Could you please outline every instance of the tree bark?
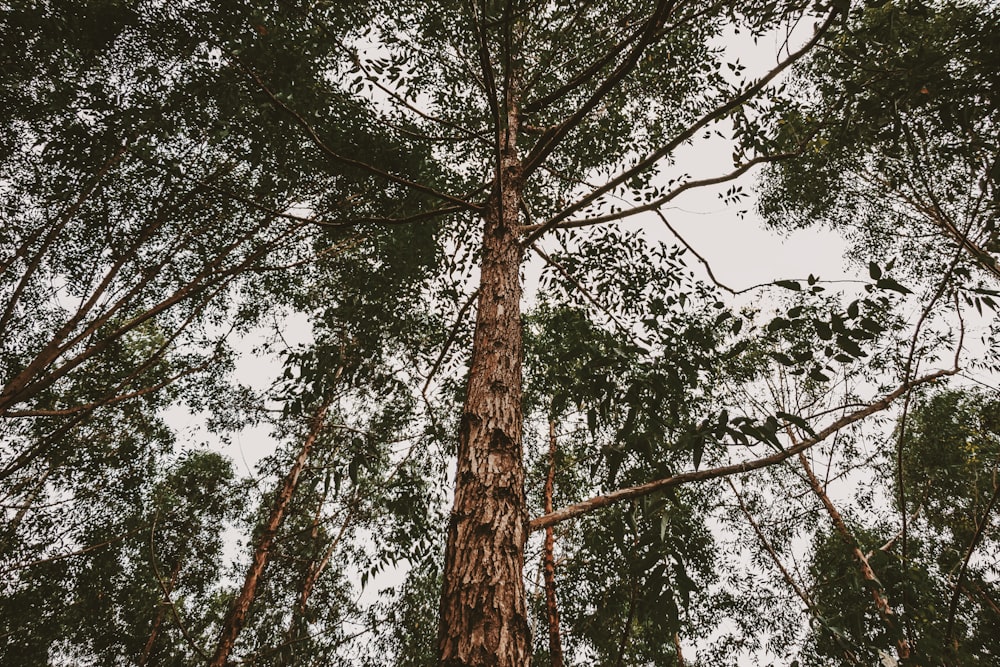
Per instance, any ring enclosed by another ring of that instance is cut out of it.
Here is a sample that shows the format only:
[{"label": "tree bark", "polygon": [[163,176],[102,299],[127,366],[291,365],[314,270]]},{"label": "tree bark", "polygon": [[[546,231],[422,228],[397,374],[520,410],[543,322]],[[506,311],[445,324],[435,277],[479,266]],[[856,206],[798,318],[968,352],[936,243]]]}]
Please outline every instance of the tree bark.
[{"label": "tree bark", "polygon": [[524,667],[530,664],[531,646],[523,578],[524,547],[528,533],[522,448],[522,334],[520,314],[521,287],[519,273],[522,251],[517,227],[521,196],[521,167],[516,148],[518,121],[517,97],[508,90],[506,127],[499,134],[501,148],[495,188],[486,207],[481,266],[481,284],[466,398],[460,422],[454,505],[450,519],[444,566],[439,632],[439,664],[443,667],[477,666]]},{"label": "tree bark", "polygon": [[246,575],[242,589],[226,615],[214,654],[209,662],[209,667],[222,667],[227,664],[228,658],[239,634],[243,627],[249,608],[256,596],[258,584],[267,564],[276,535],[283,522],[285,513],[298,485],[299,477],[311,452],[324,423],[327,408],[324,406],[317,411],[312,420],[309,433],[294,463],[282,482],[267,522],[255,549],[251,565]]}]

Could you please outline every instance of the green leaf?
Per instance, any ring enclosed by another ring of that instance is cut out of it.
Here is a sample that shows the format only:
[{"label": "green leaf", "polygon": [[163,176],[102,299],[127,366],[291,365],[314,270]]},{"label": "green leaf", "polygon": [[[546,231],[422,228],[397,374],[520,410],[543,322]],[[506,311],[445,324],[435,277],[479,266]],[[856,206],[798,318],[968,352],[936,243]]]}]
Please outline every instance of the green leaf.
[{"label": "green leaf", "polygon": [[886,277],[880,279],[876,282],[876,286],[882,289],[889,289],[904,294],[911,294],[912,291],[891,278]]},{"label": "green leaf", "polygon": [[833,337],[833,332],[830,325],[826,322],[822,320],[815,320],[814,324],[818,335],[823,340],[829,340]]},{"label": "green leaf", "polygon": [[829,381],[830,377],[824,374],[821,368],[817,367],[810,370],[808,376],[815,381],[824,383]]},{"label": "green leaf", "polygon": [[768,324],[767,329],[768,332],[775,332],[786,328],[790,326],[791,322],[784,318],[779,316],[780,317],[776,317]]},{"label": "green leaf", "polygon": [[768,354],[781,364],[785,366],[793,366],[796,362],[786,354],[779,352],[771,352]]},{"label": "green leaf", "polygon": [[800,416],[776,410],[775,415],[777,418],[782,419],[800,428],[811,436],[815,437],[816,433],[811,427],[805,419]]}]

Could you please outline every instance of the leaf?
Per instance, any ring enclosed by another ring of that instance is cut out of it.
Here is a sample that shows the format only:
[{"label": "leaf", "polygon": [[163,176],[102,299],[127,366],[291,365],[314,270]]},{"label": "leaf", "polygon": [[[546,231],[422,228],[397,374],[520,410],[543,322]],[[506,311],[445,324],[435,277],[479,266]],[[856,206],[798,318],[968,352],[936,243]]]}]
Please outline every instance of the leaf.
[{"label": "leaf", "polygon": [[911,294],[912,291],[891,278],[886,277],[880,279],[876,282],[876,286],[882,289],[889,289],[904,294]]},{"label": "leaf", "polygon": [[878,280],[882,277],[882,272],[879,266],[874,262],[869,262],[869,273],[872,280]]},{"label": "leaf", "polygon": [[786,328],[790,326],[791,322],[786,319],[779,316],[780,317],[776,317],[768,324],[767,329],[768,332],[775,332]]},{"label": "leaf", "polygon": [[771,283],[776,286],[782,287],[794,291],[799,291],[802,289],[801,285],[798,281],[790,280],[779,280]]},{"label": "leaf", "polygon": [[824,374],[821,368],[815,366],[809,373],[809,377],[815,381],[824,383],[829,381],[830,377]]},{"label": "leaf", "polygon": [[815,320],[814,324],[818,335],[823,340],[829,340],[832,338],[833,334],[831,327],[827,322],[820,320]]},{"label": "leaf", "polygon": [[776,411],[775,416],[780,419],[782,419],[800,428],[811,436],[815,437],[816,433],[811,427],[805,419],[800,416],[780,411]]},{"label": "leaf", "polygon": [[866,354],[855,341],[845,336],[842,335],[837,337],[836,344],[845,352],[853,357],[857,358],[867,356]]},{"label": "leaf", "polygon": [[791,366],[795,365],[795,361],[787,355],[783,353],[777,352],[771,352],[768,354],[781,364],[785,366]]}]

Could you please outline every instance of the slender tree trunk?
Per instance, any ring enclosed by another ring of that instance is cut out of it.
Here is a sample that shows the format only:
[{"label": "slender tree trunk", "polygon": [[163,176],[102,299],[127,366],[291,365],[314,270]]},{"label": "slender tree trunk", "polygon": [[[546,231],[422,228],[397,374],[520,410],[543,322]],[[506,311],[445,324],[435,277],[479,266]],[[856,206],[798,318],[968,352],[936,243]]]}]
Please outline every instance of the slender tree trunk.
[{"label": "slender tree trunk", "polygon": [[[139,660],[137,664],[140,667],[145,667],[148,663],[152,653],[169,604],[168,600],[162,600],[158,605],[150,633]],[[173,591],[181,568],[182,562],[178,560],[171,572],[170,580],[167,586],[168,595]]]},{"label": "slender tree trunk", "polygon": [[301,583],[298,601],[292,610],[291,617],[285,633],[285,643],[281,649],[278,664],[283,665],[291,665],[294,661],[294,647],[298,639],[305,635],[306,621],[304,617],[312,590],[329,556],[329,551],[325,554],[318,554],[318,542],[320,525],[323,509],[328,499],[331,483],[331,474],[327,472],[324,482],[323,492],[316,507],[310,529],[310,537],[314,547],[314,551],[309,560]]},{"label": "slender tree trunk", "polygon": [[[563,657],[562,652],[558,609],[556,595],[554,546],[554,526],[548,526],[545,530],[544,552],[543,557],[547,615],[548,619],[550,659],[551,667],[563,667]],[[545,514],[553,512],[553,498],[556,461],[556,440],[554,423],[549,421],[549,466],[544,490]]]},{"label": "slender tree trunk", "polygon": [[633,582],[630,587],[630,592],[629,605],[619,644],[619,649],[617,658],[615,663],[615,667],[623,667],[625,657],[629,644],[636,607],[638,592],[637,588],[638,582]]},{"label": "slender tree trunk", "polygon": [[[294,665],[293,646],[307,637],[307,625],[306,614],[310,597],[320,577],[327,568],[332,557],[352,522],[357,505],[356,491],[351,499],[338,533],[321,554],[311,560],[301,584],[298,601],[293,611],[286,633],[286,650],[281,653],[281,664]],[[326,493],[317,510],[311,532],[312,539],[317,541],[319,534],[320,510],[325,502]]]},{"label": "slender tree trunk", "polygon": [[2,542],[0,542],[0,553],[4,553],[17,542],[17,532],[20,525],[29,510],[30,511],[35,501],[41,493],[49,477],[55,468],[55,464],[51,462],[43,474],[38,478],[31,490],[23,500],[21,505],[17,512],[9,524],[3,529],[2,536]]},{"label": "slender tree trunk", "polygon": [[521,188],[521,167],[516,148],[518,113],[516,92],[508,92],[506,126],[501,132],[501,156],[494,190],[485,213],[479,301],[466,399],[460,423],[454,505],[450,519],[445,557],[439,632],[439,664],[443,667],[477,666],[524,667],[530,664],[531,646],[523,578],[523,558],[528,529],[522,448],[521,291],[519,271],[522,255],[518,229]]},{"label": "slender tree trunk", "polygon": [[676,655],[676,667],[685,667],[685,662],[683,658],[682,649],[681,643],[679,637],[679,635],[676,631],[673,636],[673,641],[675,649]]},{"label": "slender tree trunk", "polygon": [[255,549],[251,565],[246,575],[242,589],[226,615],[214,654],[209,663],[209,667],[223,667],[226,663],[238,636],[243,626],[250,606],[255,598],[259,582],[269,559],[270,551],[277,533],[283,522],[285,513],[297,487],[300,474],[313,448],[317,437],[323,426],[327,408],[324,406],[317,411],[312,420],[310,430],[296,459],[283,481],[275,499],[270,515]]},{"label": "slender tree trunk", "polygon": [[885,595],[881,585],[869,563],[868,559],[858,546],[857,541],[849,530],[841,515],[832,502],[815,475],[804,454],[800,453],[799,458],[814,494],[820,499],[840,536],[851,552],[858,565],[863,578],[870,583],[870,590],[875,606],[885,625],[894,636],[897,654],[900,660],[905,661],[910,658],[910,645],[896,621],[897,616]]}]

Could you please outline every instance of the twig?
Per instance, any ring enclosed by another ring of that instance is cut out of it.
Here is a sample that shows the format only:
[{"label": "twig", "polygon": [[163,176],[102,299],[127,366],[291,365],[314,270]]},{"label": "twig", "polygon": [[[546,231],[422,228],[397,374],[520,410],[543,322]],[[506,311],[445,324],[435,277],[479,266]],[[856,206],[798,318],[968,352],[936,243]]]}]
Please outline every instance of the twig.
[{"label": "twig", "polygon": [[154,541],[156,524],[159,516],[158,510],[154,516],[150,532],[149,549],[150,547],[151,564],[156,578],[166,601],[170,607],[175,624],[177,625],[188,644],[199,656],[205,660],[209,658],[208,653],[199,646],[191,636],[186,626],[182,621],[180,615],[172,598],[171,593],[161,575],[157,563],[157,558]]}]

